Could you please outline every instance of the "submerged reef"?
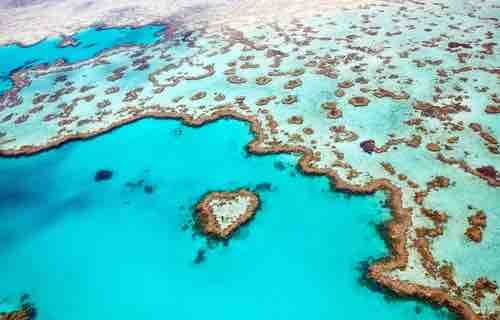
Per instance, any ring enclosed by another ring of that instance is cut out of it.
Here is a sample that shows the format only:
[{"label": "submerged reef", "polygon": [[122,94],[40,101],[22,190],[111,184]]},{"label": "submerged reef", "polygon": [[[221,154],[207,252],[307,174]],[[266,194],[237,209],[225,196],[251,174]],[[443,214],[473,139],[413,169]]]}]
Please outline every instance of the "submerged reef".
[{"label": "submerged reef", "polygon": [[[500,17],[498,1],[366,1],[345,7],[330,2],[313,0],[305,9],[303,1],[291,1],[279,11],[279,19],[270,13],[276,1],[256,4],[237,14],[217,7],[210,19],[194,24],[185,22],[161,41],[149,46],[124,46],[115,48],[83,62],[69,64],[64,61],[18,70],[11,74],[14,86],[0,97],[0,156],[14,156],[36,153],[72,140],[88,138],[145,117],[179,119],[194,127],[226,117],[248,121],[256,138],[247,146],[250,152],[265,154],[284,152],[302,154],[299,165],[306,174],[328,176],[337,189],[358,195],[386,190],[394,219],[386,226],[391,255],[369,266],[368,276],[398,294],[414,296],[446,307],[467,319],[496,319],[500,317],[499,265],[500,213],[500,148],[499,99],[500,56],[498,52]],[[225,237],[231,233],[226,225],[223,230],[213,215],[207,214],[212,220],[205,224],[214,235]]]},{"label": "submerged reef", "polygon": [[32,304],[25,302],[24,302],[18,310],[13,311],[4,313],[0,312],[0,320],[34,320],[36,317],[36,310]]},{"label": "submerged reef", "polygon": [[210,236],[221,239],[227,239],[238,227],[247,222],[254,216],[259,205],[259,198],[256,193],[243,189],[232,192],[212,192],[205,196],[196,206],[196,218],[197,224],[203,233]]},{"label": "submerged reef", "polygon": [[97,171],[94,177],[94,181],[98,182],[103,181],[109,180],[112,178],[113,174],[112,170],[102,169],[98,171]]}]

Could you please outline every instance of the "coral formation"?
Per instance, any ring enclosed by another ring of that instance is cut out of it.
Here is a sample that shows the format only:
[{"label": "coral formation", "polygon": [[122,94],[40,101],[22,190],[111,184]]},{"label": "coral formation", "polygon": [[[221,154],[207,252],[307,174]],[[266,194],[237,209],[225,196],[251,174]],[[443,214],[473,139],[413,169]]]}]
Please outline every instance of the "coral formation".
[{"label": "coral formation", "polygon": [[[179,119],[194,127],[225,117],[248,121],[256,138],[248,146],[249,151],[263,154],[283,152],[303,154],[299,164],[304,173],[328,176],[338,189],[353,193],[372,193],[377,190],[386,190],[394,218],[387,226],[387,238],[391,246],[391,255],[371,266],[367,275],[399,294],[415,296],[449,308],[467,319],[494,319],[500,312],[498,289],[481,279],[499,283],[500,275],[495,268],[495,243],[500,235],[497,219],[489,219],[499,215],[500,181],[499,166],[498,85],[498,4],[492,0],[479,3],[463,1],[452,6],[445,2],[393,1],[373,2],[355,9],[342,9],[328,1],[318,2],[304,10],[303,2],[292,1],[284,7],[290,14],[275,16],[265,6],[274,7],[274,2],[244,7],[249,13],[231,14],[229,21],[214,13],[213,18],[191,25],[188,33],[174,30],[163,40],[149,46],[123,46],[102,53],[93,59],[73,64],[64,61],[17,70],[10,75],[14,86],[0,95],[0,154],[5,157],[36,153],[72,140],[91,137],[128,123],[147,117]],[[481,217],[471,216],[482,210],[489,220],[486,228]],[[211,230],[217,234],[225,234],[212,219]]]},{"label": "coral formation", "polygon": [[259,205],[259,197],[254,193],[243,188],[233,192],[212,192],[205,196],[196,206],[196,216],[197,222],[203,233],[217,238],[224,239],[228,238],[239,226],[245,223],[253,217]]}]

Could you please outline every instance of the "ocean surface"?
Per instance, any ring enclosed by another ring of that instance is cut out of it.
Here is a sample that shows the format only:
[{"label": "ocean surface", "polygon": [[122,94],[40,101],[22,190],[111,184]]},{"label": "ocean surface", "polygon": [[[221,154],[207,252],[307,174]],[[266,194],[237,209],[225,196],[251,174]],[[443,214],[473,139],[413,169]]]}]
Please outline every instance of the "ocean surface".
[{"label": "ocean surface", "polygon": [[[68,143],[59,148],[28,157],[0,159],[0,311],[13,310],[23,294],[28,294],[38,310],[38,320],[139,319],[369,319],[446,319],[453,317],[447,312],[410,299],[395,298],[380,292],[363,277],[368,262],[384,256],[389,252],[376,227],[390,217],[383,192],[368,196],[353,196],[333,190],[326,178],[304,176],[296,169],[297,155],[249,155],[244,147],[253,138],[246,123],[233,120],[222,120],[196,128],[184,126],[178,121],[149,119],[136,122],[89,140]],[[50,62],[58,58],[74,61],[86,59],[107,48],[126,43],[147,44],[157,40],[158,25],[137,29],[86,30],[74,37],[81,42],[78,47],[56,48],[59,40],[50,39],[30,47],[11,46],[0,48],[0,60],[9,55],[15,57],[0,70],[3,77],[15,69],[30,63]],[[193,229],[193,207],[205,193],[216,190],[229,191],[243,187],[253,189],[261,197],[262,205],[254,219],[240,230],[226,243],[209,241]],[[111,170],[112,176],[110,180],[94,181],[98,170]],[[8,87],[5,77],[0,86]]]},{"label": "ocean surface", "polygon": [[[247,124],[233,120],[222,120],[197,128],[186,127],[173,120],[143,120],[90,140],[70,143],[60,148],[29,157],[0,160],[0,185],[2,189],[0,206],[0,296],[15,304],[22,293],[28,293],[39,312],[39,320],[63,319],[80,320],[96,318],[123,319],[234,319],[368,319],[375,315],[379,319],[445,319],[449,314],[417,302],[391,299],[367,287],[362,279],[366,261],[384,256],[387,250],[375,227],[391,216],[383,205],[384,195],[352,196],[331,190],[327,178],[303,176],[295,167],[297,157],[289,155],[259,156],[247,154],[244,147],[252,138]],[[262,205],[255,218],[227,243],[209,243],[191,227],[193,207],[206,191],[231,190],[241,187],[257,190],[262,200]],[[95,182],[94,175],[101,169],[112,170],[111,180]],[[203,251],[204,261],[195,264],[199,249]],[[153,187],[153,193],[145,193],[145,186]]]}]

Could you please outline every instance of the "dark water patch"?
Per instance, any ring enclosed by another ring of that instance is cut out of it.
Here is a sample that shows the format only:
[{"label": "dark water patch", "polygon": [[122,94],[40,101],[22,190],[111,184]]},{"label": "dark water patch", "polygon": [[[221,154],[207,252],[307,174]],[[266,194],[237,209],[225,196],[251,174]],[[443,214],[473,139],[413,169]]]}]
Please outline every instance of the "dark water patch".
[{"label": "dark water patch", "polygon": [[422,307],[420,305],[416,305],[415,308],[415,313],[417,314],[421,314],[422,312]]},{"label": "dark water patch", "polygon": [[178,127],[179,128],[174,128],[176,129],[172,130],[171,134],[176,137],[178,137],[182,135],[183,133],[183,132],[182,128]]},{"label": "dark water patch", "polygon": [[23,67],[26,67],[34,64],[38,62],[40,60],[38,59],[32,59],[28,60],[24,62],[25,66]]},{"label": "dark water patch", "polygon": [[286,169],[285,163],[281,161],[275,161],[273,165],[276,170],[283,171]]},{"label": "dark water patch", "polygon": [[5,185],[6,189],[2,192],[0,192],[0,209],[3,207],[6,210],[0,210],[0,216],[2,215],[1,213],[7,213],[8,209],[12,209],[21,208],[26,205],[35,204],[39,201],[43,201],[43,196],[39,193],[28,189],[18,188],[12,187],[14,186]]},{"label": "dark water patch", "polygon": [[[40,196],[40,202],[31,203],[25,200],[20,202],[16,202],[4,211],[0,202],[0,212],[4,212],[10,216],[4,217],[0,216],[4,221],[0,226],[0,254],[4,249],[7,250],[12,245],[25,241],[43,232],[47,229],[53,226],[58,222],[63,220],[67,216],[81,213],[93,205],[86,193],[80,193],[60,200],[55,203],[52,201],[48,202]],[[40,206],[45,208],[39,211]]]},{"label": "dark water patch", "polygon": [[214,249],[218,247],[221,243],[221,241],[222,240],[211,237],[206,237],[206,244],[208,249]]},{"label": "dark water patch", "polygon": [[196,264],[200,264],[203,263],[206,259],[206,251],[203,249],[198,249],[198,250],[195,257],[193,261],[195,265]]},{"label": "dark water patch", "polygon": [[10,231],[12,230],[5,231],[1,230],[3,231],[0,234],[0,253],[4,251],[4,250],[8,250],[19,238],[19,236],[16,232]]},{"label": "dark water patch", "polygon": [[60,213],[61,215],[65,213],[75,213],[83,211],[91,206],[91,201],[87,193],[81,192],[68,198],[62,201],[61,203],[54,206],[52,211],[56,213]]},{"label": "dark water patch", "polygon": [[389,253],[392,247],[392,246],[388,233],[388,224],[390,220],[386,221],[380,222],[376,222],[370,221],[370,225],[372,225],[376,232],[384,242],[386,249]]},{"label": "dark water patch", "polygon": [[38,312],[36,307],[34,303],[28,302],[22,302],[21,306],[21,310],[23,310],[29,319],[36,319]]},{"label": "dark water patch", "polygon": [[199,238],[206,238],[208,244],[212,239],[210,237],[206,237],[202,230],[202,226],[201,226],[199,221],[196,216],[196,211],[195,213],[193,209],[192,212],[192,220],[193,222],[191,224],[191,237],[194,241],[195,240]]},{"label": "dark water patch", "polygon": [[241,225],[238,229],[235,230],[231,236],[231,239],[236,240],[246,240],[250,237],[251,231],[251,226],[247,224],[243,224],[245,225]]},{"label": "dark water patch", "polygon": [[352,198],[353,194],[351,193],[343,193],[343,197],[346,199],[348,199],[348,200]]},{"label": "dark water patch", "polygon": [[23,293],[20,298],[20,302],[23,303],[28,302],[31,298],[31,296],[27,293]]},{"label": "dark water patch", "polygon": [[266,183],[260,183],[256,185],[254,190],[257,192],[261,192],[272,191],[272,184],[270,183],[264,182]]},{"label": "dark water patch", "polygon": [[382,203],[382,208],[385,208],[389,209],[391,208],[391,204],[389,199],[385,199]]},{"label": "dark water patch", "polygon": [[98,182],[105,181],[112,179],[113,173],[111,170],[103,169],[97,171],[94,177],[94,181]]},{"label": "dark water patch", "polygon": [[144,192],[147,194],[152,194],[154,191],[154,187],[151,185],[148,185],[144,186]]},{"label": "dark water patch", "polygon": [[[24,207],[28,207],[35,206],[45,201],[45,197],[44,193],[54,185],[63,183],[56,178],[51,176],[47,173],[58,165],[58,161],[42,161],[40,165],[35,167],[21,165],[9,167],[5,170],[0,169],[0,216]],[[37,184],[40,188],[36,189],[29,187]]]},{"label": "dark water patch", "polygon": [[141,179],[134,181],[130,181],[125,184],[127,188],[135,189],[139,187],[142,187],[145,181],[145,179],[141,178]]}]

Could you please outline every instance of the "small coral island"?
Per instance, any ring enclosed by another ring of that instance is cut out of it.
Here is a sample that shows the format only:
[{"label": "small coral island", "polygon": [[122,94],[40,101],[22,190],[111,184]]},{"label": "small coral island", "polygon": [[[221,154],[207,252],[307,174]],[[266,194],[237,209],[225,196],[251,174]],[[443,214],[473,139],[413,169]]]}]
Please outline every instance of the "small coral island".
[{"label": "small coral island", "polygon": [[259,196],[255,193],[245,189],[240,189],[232,192],[211,192],[203,197],[196,207],[196,218],[197,224],[202,232],[206,235],[221,239],[226,239],[241,225],[249,221],[255,215],[260,203]]}]

